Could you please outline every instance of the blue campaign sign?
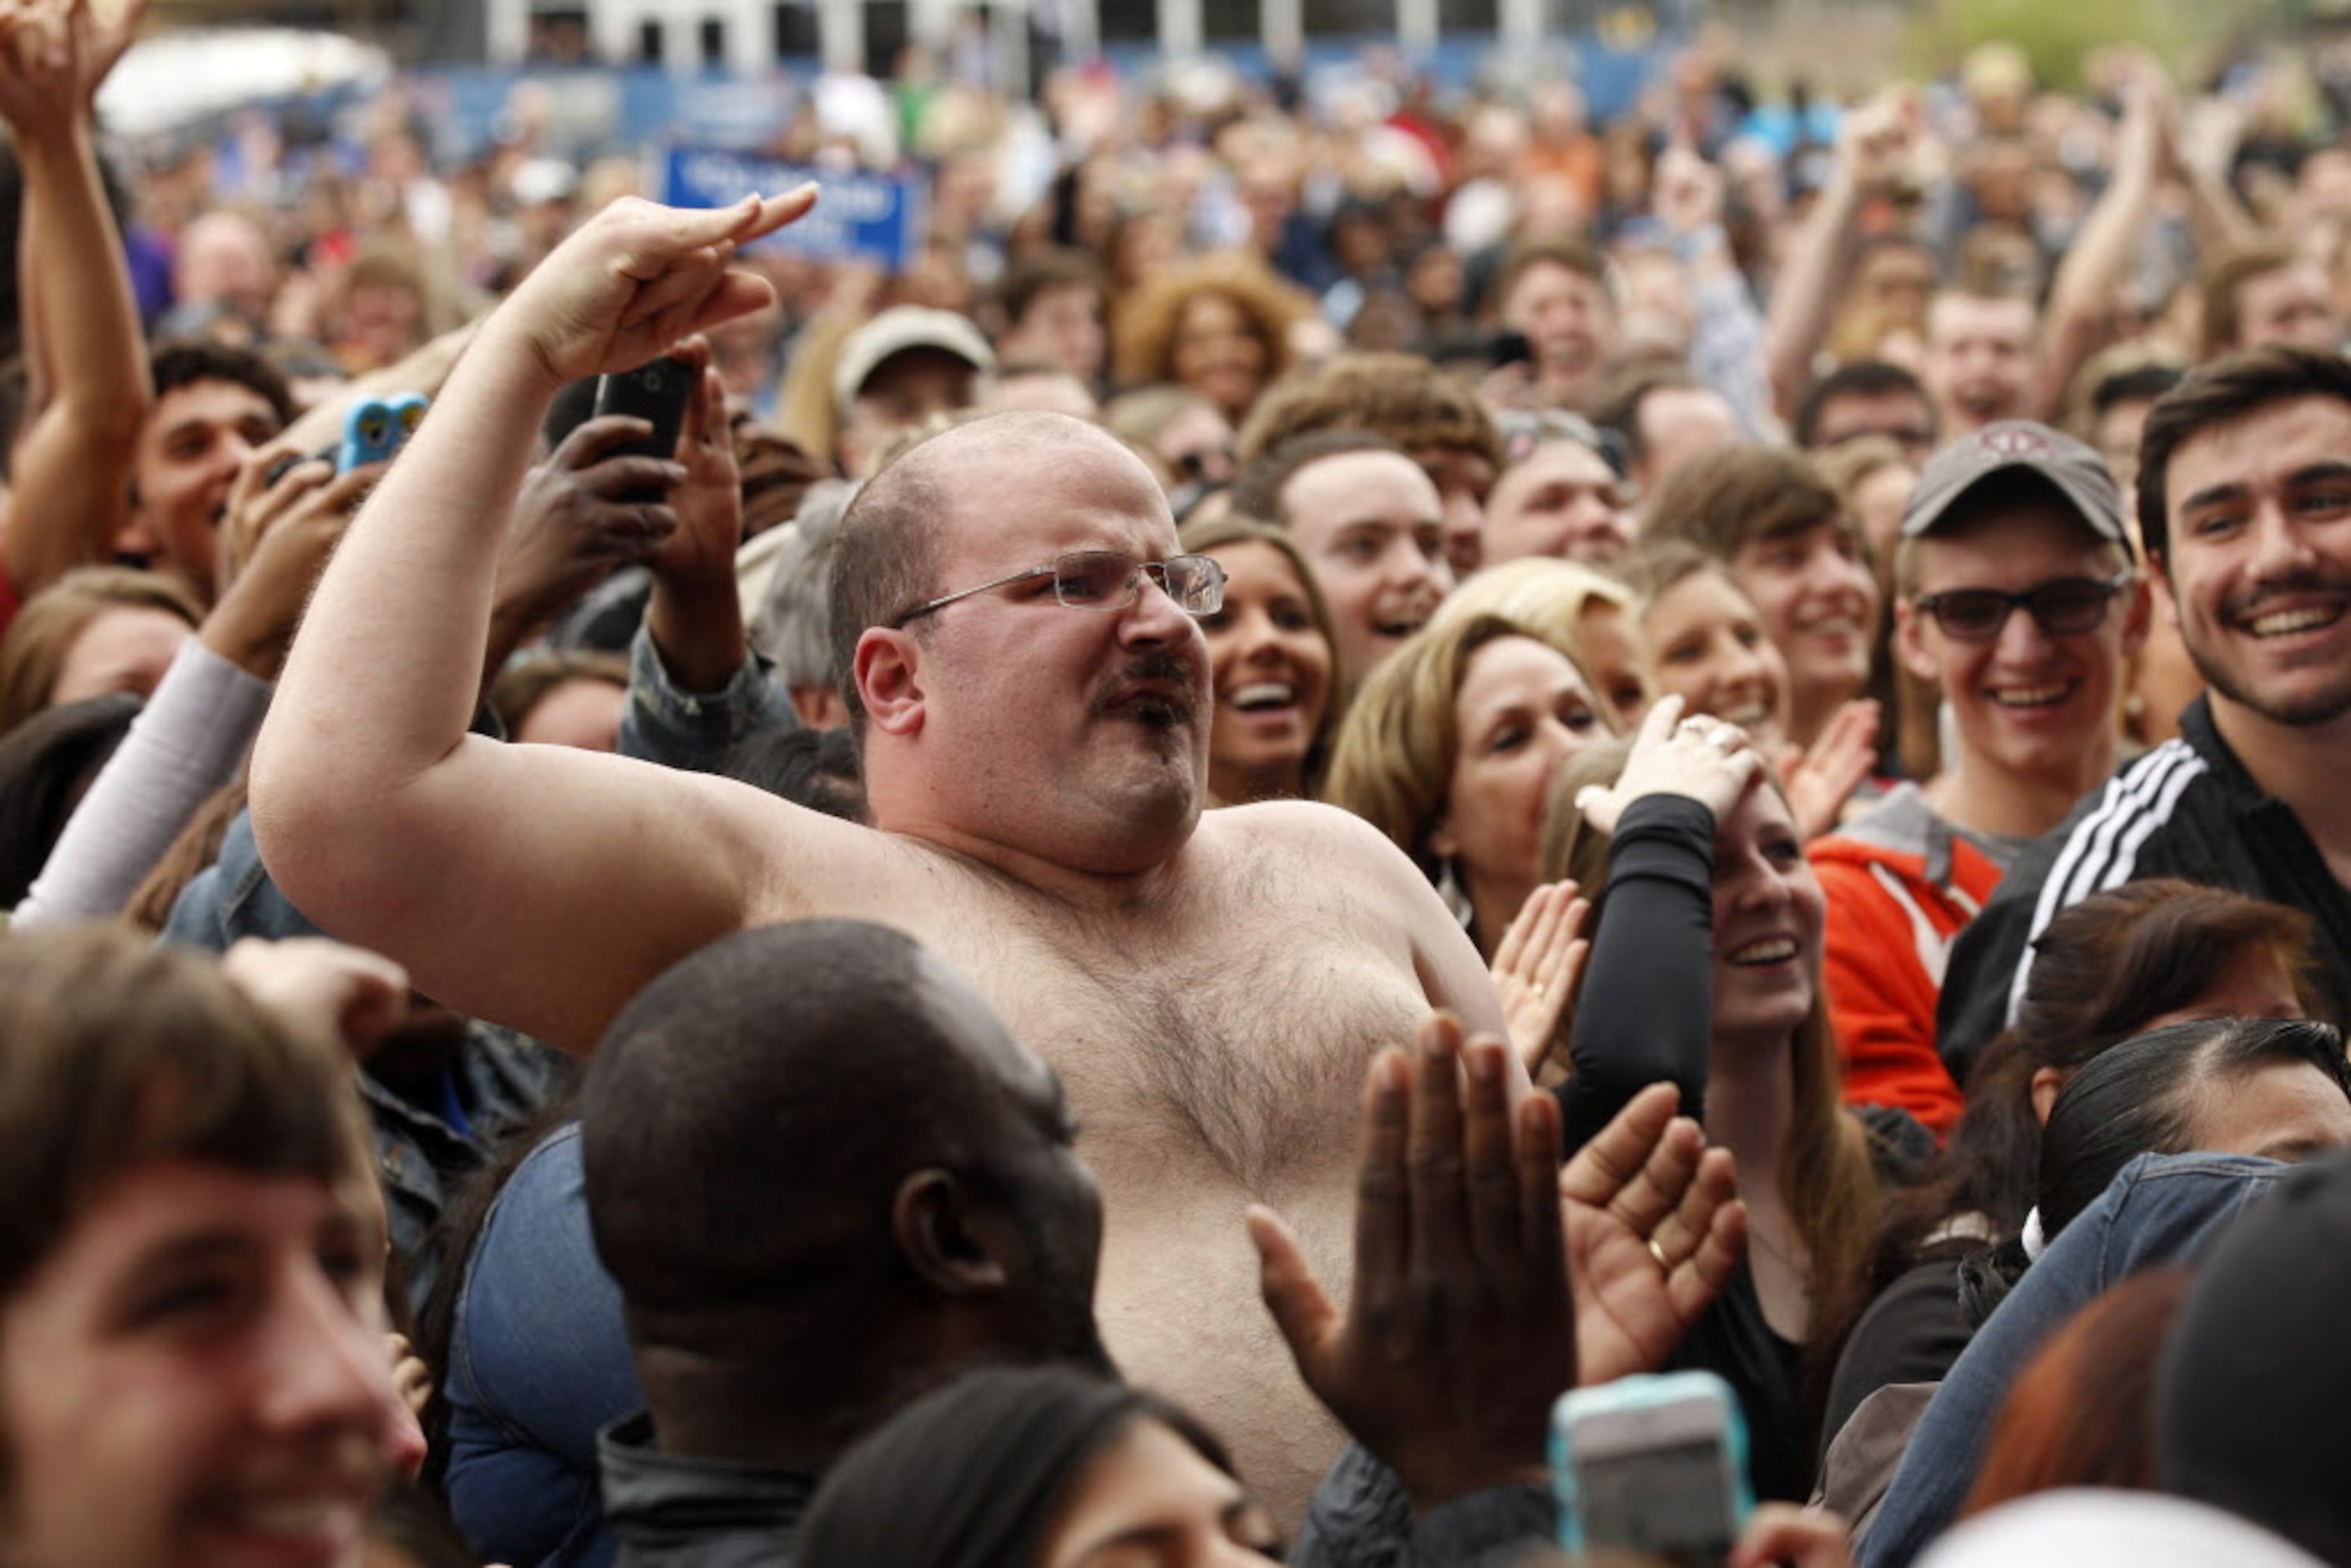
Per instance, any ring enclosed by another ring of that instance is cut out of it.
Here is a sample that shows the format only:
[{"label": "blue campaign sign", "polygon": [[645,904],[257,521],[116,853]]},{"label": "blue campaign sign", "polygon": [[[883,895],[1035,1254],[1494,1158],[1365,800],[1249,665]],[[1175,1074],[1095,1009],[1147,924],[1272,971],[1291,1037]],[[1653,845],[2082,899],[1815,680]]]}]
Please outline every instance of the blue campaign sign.
[{"label": "blue campaign sign", "polygon": [[819,203],[810,214],[762,243],[829,260],[863,260],[899,273],[911,265],[922,243],[926,187],[921,177],[821,171],[815,167],[722,151],[672,148],[665,158],[663,200],[684,208],[728,205],[751,193],[778,193],[813,179],[821,186]]}]

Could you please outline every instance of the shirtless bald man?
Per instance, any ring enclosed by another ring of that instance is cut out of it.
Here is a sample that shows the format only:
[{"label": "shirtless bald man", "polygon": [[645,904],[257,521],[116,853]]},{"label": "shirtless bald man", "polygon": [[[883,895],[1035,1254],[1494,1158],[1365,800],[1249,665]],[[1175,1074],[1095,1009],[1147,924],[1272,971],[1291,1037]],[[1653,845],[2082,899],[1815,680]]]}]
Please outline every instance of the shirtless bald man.
[{"label": "shirtless bald man", "polygon": [[[1055,414],[1004,414],[932,437],[875,479],[843,525],[833,607],[877,831],[803,811],[739,784],[558,748],[501,745],[467,735],[501,526],[548,399],[567,380],[645,361],[679,337],[758,304],[764,287],[725,270],[731,247],[805,212],[808,192],[710,214],[616,203],[554,252],[482,328],[409,450],[370,499],[319,590],[256,753],[252,806],[264,859],[287,895],[331,932],[399,957],[428,995],[580,1050],[642,985],[687,952],[740,928],[820,914],[901,926],[972,977],[1010,1025],[1060,1070],[1104,1189],[1108,1226],[1096,1304],[1107,1342],[1130,1377],[1187,1401],[1226,1433],[1263,1496],[1294,1520],[1339,1440],[1297,1379],[1263,1311],[1241,1212],[1255,1198],[1290,1216],[1323,1278],[1342,1278],[1351,1212],[1357,1092],[1367,1059],[1442,1006],[1477,1031],[1504,1027],[1486,969],[1424,878],[1381,834],[1335,809],[1286,802],[1201,814],[1210,706],[1204,637],[1166,588],[1177,535],[1150,472],[1099,430]],[[1123,551],[1134,562],[1089,584],[1060,560],[1071,550]]]}]

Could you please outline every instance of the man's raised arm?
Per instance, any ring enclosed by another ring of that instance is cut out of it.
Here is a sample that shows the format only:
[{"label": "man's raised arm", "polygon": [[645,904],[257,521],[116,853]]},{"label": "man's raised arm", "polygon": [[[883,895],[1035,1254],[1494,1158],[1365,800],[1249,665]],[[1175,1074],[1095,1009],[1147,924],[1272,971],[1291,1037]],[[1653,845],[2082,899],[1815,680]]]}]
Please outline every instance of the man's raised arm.
[{"label": "man's raised arm", "polygon": [[[789,811],[740,787],[551,747],[505,746],[466,735],[478,687],[501,533],[547,403],[564,382],[647,361],[683,336],[763,304],[768,285],[729,267],[735,246],[799,217],[815,199],[806,189],[714,212],[680,212],[630,199],[603,210],[546,259],[477,333],[420,432],[362,509],[316,594],[256,748],[252,779],[253,820],[264,861],[288,897],[329,931],[398,957],[435,999],[577,1048],[590,1044],[610,1015],[662,967],[741,924],[760,887],[758,843]],[[647,506],[649,533],[675,525],[667,506]]]}]

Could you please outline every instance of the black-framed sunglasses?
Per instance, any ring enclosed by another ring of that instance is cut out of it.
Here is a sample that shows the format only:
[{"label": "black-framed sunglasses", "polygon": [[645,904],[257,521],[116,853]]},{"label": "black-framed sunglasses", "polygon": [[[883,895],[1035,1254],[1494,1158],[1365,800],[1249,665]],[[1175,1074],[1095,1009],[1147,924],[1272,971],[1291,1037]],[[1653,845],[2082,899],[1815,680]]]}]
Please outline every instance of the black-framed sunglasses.
[{"label": "black-framed sunglasses", "polygon": [[1917,610],[1932,617],[1946,635],[1961,642],[1986,643],[1998,638],[2014,610],[2024,608],[2044,633],[2053,636],[2076,635],[2092,632],[2103,625],[2113,600],[2132,582],[2135,573],[2127,569],[2108,579],[2069,578],[2048,580],[2019,593],[1988,588],[1967,588],[1925,596],[1915,601]]},{"label": "black-framed sunglasses", "polygon": [[1121,550],[1092,549],[1061,552],[1050,562],[927,601],[902,612],[888,623],[894,630],[949,604],[998,588],[1050,575],[1059,604],[1066,608],[1098,611],[1117,610],[1136,602],[1142,581],[1146,575],[1184,610],[1196,618],[1220,610],[1227,574],[1219,563],[1207,555],[1176,555],[1159,561],[1144,560]]}]

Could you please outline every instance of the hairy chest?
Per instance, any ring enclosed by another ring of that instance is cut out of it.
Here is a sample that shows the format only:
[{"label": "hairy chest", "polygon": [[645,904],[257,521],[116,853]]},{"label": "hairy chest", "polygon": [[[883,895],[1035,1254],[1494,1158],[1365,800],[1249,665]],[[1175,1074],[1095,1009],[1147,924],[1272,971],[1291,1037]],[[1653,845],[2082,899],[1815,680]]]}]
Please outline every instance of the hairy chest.
[{"label": "hairy chest", "polygon": [[1382,1046],[1406,1044],[1429,1007],[1404,944],[1384,929],[1376,912],[1353,907],[1328,890],[1293,889],[1285,900],[1253,878],[1249,896],[1098,922],[1015,904],[984,925],[974,967],[1015,1030],[1056,1066],[1087,1129],[1089,1155],[1114,1165],[1204,1156],[1220,1166],[1246,1190],[1263,1197],[1343,1169],[1352,1155],[1364,1065]]}]

